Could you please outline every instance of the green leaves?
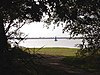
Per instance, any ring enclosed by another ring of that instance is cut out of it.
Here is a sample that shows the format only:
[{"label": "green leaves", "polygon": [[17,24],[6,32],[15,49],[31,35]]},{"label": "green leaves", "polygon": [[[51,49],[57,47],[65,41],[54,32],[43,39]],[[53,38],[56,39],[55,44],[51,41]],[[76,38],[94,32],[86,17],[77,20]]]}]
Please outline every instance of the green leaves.
[{"label": "green leaves", "polygon": [[[87,43],[86,48],[91,48],[93,45],[94,51],[92,52],[95,52],[95,49],[99,49],[100,47],[100,37],[99,39],[100,31],[100,0],[1,0],[0,5],[0,17],[2,17],[4,21],[4,23],[11,22],[12,22],[17,19],[19,19],[22,23],[24,19],[25,20],[30,20],[30,22],[37,21],[41,21],[44,15],[42,14],[45,13],[45,15],[48,15],[48,19],[44,21],[48,24],[51,24],[53,21],[53,24],[57,24],[58,27],[62,22],[65,24],[65,28],[63,29],[64,33],[66,31],[70,32],[70,35],[72,35],[72,37],[80,35],[80,34],[85,36],[84,37],[88,44]],[[92,37],[92,42],[91,40]]]},{"label": "green leaves", "polygon": [[[82,43],[83,47],[82,51],[80,51],[80,54],[86,54],[90,55],[98,53],[100,46],[100,0],[58,0],[56,1],[48,0],[46,1],[50,4],[52,12],[53,13],[50,18],[53,16],[53,19],[48,19],[48,22],[52,22],[53,21],[55,23],[64,22],[65,26],[63,30],[63,32],[67,31],[71,33],[70,34],[72,37],[77,36],[81,34],[83,37],[84,35],[85,41],[86,39],[87,44],[83,44]],[[84,53],[81,53],[82,52]]]}]

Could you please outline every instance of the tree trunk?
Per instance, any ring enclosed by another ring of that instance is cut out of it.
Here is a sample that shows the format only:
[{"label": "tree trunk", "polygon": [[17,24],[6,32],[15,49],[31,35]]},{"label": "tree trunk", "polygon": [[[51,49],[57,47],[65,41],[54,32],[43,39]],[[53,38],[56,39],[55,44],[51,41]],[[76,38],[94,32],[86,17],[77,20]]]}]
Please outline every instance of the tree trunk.
[{"label": "tree trunk", "polygon": [[[9,58],[8,53],[7,40],[7,36],[6,38],[5,31],[3,21],[3,19],[0,19],[0,66],[1,68],[7,65],[8,59]],[[1,73],[1,72],[0,71],[0,73]]]},{"label": "tree trunk", "polygon": [[5,31],[3,23],[3,19],[0,19],[0,54],[3,53],[5,54],[8,50],[6,49],[8,49],[7,46],[7,38],[5,32]]}]

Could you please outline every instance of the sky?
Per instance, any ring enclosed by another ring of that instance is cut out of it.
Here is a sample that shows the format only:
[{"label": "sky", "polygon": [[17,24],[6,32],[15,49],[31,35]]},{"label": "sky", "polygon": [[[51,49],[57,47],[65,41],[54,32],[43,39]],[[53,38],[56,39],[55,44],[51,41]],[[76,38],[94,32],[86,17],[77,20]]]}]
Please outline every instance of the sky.
[{"label": "sky", "polygon": [[[44,23],[40,22],[42,23],[37,22],[39,23],[36,22],[34,23],[32,23],[24,25],[21,29],[21,32],[26,33],[24,34],[29,35],[26,37],[69,37],[69,33],[68,32],[62,33],[62,31],[64,27],[60,26],[57,27],[57,25],[54,30],[54,26],[56,25],[50,25],[48,29],[46,26],[45,28]],[[50,47],[75,47],[75,44],[77,44],[81,43],[81,40],[62,40],[64,39],[60,40],[58,38],[58,41],[54,41],[54,39],[45,40],[44,38],[44,40],[36,39],[35,40],[31,39],[33,40],[26,40],[21,42],[20,45],[21,46],[28,47],[32,47],[30,48],[35,47],[43,47],[41,46]]]},{"label": "sky", "polygon": [[57,27],[56,26],[54,30],[54,25],[50,25],[48,29],[45,25],[44,27],[44,23],[40,22],[42,23],[36,22],[34,23],[32,23],[24,25],[21,29],[21,31],[28,35],[28,37],[53,37],[57,36],[58,37],[63,36],[61,37],[65,36],[69,36],[68,33],[62,33],[62,31],[63,27],[61,26]]}]

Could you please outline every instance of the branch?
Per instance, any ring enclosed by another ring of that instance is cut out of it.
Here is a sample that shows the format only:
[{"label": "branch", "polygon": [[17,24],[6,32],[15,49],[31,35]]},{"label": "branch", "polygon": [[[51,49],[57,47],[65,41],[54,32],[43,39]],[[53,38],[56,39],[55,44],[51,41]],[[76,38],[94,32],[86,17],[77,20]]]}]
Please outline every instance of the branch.
[{"label": "branch", "polygon": [[9,34],[8,37],[9,37],[13,34],[15,33],[21,28],[25,25],[26,21],[22,24],[22,25],[15,30],[14,33]]},{"label": "branch", "polygon": [[12,21],[10,21],[10,23],[6,29],[5,28],[5,33],[7,33],[8,32],[10,28],[12,23],[14,22]]}]

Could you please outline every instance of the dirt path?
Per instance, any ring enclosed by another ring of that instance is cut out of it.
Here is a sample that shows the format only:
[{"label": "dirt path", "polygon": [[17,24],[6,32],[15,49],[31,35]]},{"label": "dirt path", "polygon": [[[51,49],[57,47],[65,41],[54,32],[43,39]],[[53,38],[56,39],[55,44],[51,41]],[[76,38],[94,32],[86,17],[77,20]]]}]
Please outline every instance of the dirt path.
[{"label": "dirt path", "polygon": [[[41,55],[45,58],[41,61],[40,61],[42,66],[43,66],[49,69],[54,70],[58,73],[54,75],[100,75],[100,74],[96,73],[93,73],[87,72],[81,69],[79,69],[70,65],[64,65],[61,60],[66,57],[60,56],[55,56],[45,55]],[[49,74],[52,75],[54,74]]]}]

